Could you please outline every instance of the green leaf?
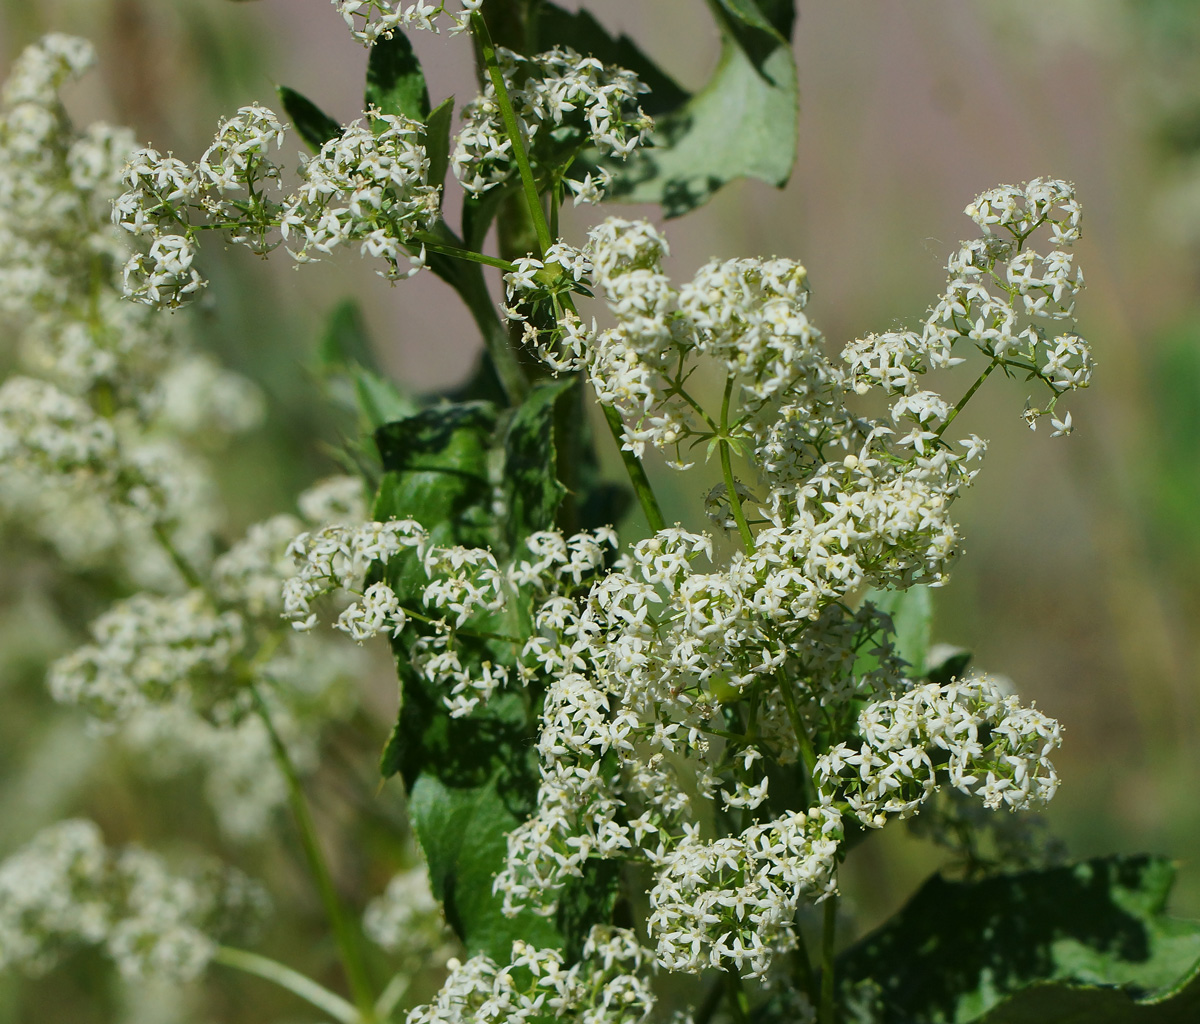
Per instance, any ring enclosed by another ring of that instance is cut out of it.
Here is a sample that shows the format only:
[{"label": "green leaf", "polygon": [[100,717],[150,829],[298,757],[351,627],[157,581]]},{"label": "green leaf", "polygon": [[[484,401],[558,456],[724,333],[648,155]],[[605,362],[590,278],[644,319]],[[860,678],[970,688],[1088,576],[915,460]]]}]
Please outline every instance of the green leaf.
[{"label": "green leaf", "polygon": [[553,527],[556,512],[567,493],[559,478],[556,440],[556,420],[577,411],[579,381],[574,376],[539,382],[514,414],[504,438],[505,466],[503,489],[507,512],[507,537],[510,550],[515,550],[520,542],[531,533]]},{"label": "green leaf", "polygon": [[424,123],[432,111],[424,75],[411,43],[403,33],[397,30],[390,39],[380,39],[371,48],[368,64],[365,97],[366,107],[376,106],[383,114],[400,115]]},{"label": "green leaf", "polygon": [[1066,867],[995,876],[974,882],[953,882],[934,876],[892,920],[839,955],[836,976],[849,1020],[882,1024],[1168,1024],[1200,1020],[1200,925],[1168,918],[1163,913],[1174,876],[1174,866],[1164,858],[1137,856],[1101,858]]},{"label": "green leaf", "polygon": [[929,587],[924,585],[915,585],[905,590],[871,590],[867,592],[865,599],[890,616],[895,630],[895,651],[912,667],[914,677],[919,678],[926,674],[931,639],[932,607],[932,596]]},{"label": "green leaf", "polygon": [[317,351],[318,370],[331,384],[335,400],[358,410],[363,432],[370,434],[385,424],[413,415],[417,411],[414,402],[382,373],[375,358],[361,308],[355,300],[347,299],[339,303],[330,314]]},{"label": "green leaf", "polygon": [[425,144],[429,162],[427,182],[431,185],[442,186],[449,166],[451,133],[454,99],[450,97],[433,109],[425,118]]},{"label": "green leaf", "polygon": [[501,899],[492,893],[492,879],[505,862],[506,836],[532,811],[531,792],[536,792],[537,773],[529,753],[535,740],[525,725],[525,710],[515,694],[492,699],[485,713],[458,720],[439,715],[434,730],[446,725],[439,742],[423,744],[428,761],[410,790],[409,813],[426,858],[435,895],[443,901],[448,922],[462,939],[469,956],[483,951],[502,964],[509,960],[513,939],[521,938],[546,948],[563,944],[551,920],[528,911],[509,919],[501,911]]},{"label": "green leaf", "polygon": [[[375,436],[385,471],[373,512],[377,520],[413,518],[427,528],[431,542],[440,545],[492,546],[495,539],[491,521],[492,489],[488,473],[489,453],[497,416],[495,408],[487,403],[477,402],[435,407],[379,429]],[[413,593],[396,591],[406,601]]]},{"label": "green leaf", "polygon": [[278,86],[277,91],[283,106],[301,138],[312,152],[319,152],[325,143],[340,136],[343,131],[338,122],[324,112],[311,101],[298,92],[286,86]]},{"label": "green leaf", "polygon": [[354,299],[347,298],[340,301],[329,315],[324,332],[318,346],[318,359],[322,370],[337,372],[353,366],[379,372],[379,367],[375,357],[360,304]]},{"label": "green leaf", "polygon": [[619,202],[657,202],[668,217],[679,216],[706,202],[721,186],[739,177],[756,177],[778,186],[786,183],[794,163],[798,138],[798,85],[796,68],[787,36],[779,30],[791,27],[794,5],[788,0],[722,0],[713,6],[721,32],[722,48],[718,66],[707,84],[679,108],[657,117],[651,147],[638,150],[626,161],[606,164],[615,177],[608,197]]}]

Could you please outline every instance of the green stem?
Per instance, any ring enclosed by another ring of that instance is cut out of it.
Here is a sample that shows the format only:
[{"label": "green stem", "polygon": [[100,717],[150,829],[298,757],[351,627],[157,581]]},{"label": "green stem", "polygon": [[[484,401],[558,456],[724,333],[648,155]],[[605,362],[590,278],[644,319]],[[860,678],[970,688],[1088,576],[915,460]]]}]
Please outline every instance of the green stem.
[{"label": "green stem", "polygon": [[832,895],[825,901],[822,940],[822,963],[820,1008],[818,1018],[819,1024],[834,1024],[835,991],[834,960],[836,934],[837,896]]},{"label": "green stem", "polygon": [[936,432],[936,436],[940,438],[958,415],[990,375],[1003,361],[1002,357],[994,356],[992,360],[954,407],[940,429]]},{"label": "green stem", "polygon": [[408,989],[412,978],[406,973],[397,973],[389,982],[375,1004],[375,1013],[378,1021],[388,1021]]},{"label": "green stem", "polygon": [[755,547],[754,538],[745,517],[740,498],[737,493],[735,480],[732,472],[729,441],[726,436],[728,428],[728,414],[734,379],[731,375],[727,380],[722,403],[720,430],[720,457],[723,477],[733,513],[747,554],[753,554]]},{"label": "green stem", "polygon": [[362,1022],[375,1022],[374,998],[355,931],[341,904],[328,866],[320,846],[314,821],[296,769],[276,729],[268,708],[257,687],[251,684],[249,689],[256,711],[267,730],[275,758],[286,780],[290,805],[300,836],[305,856],[325,910],[333,929],[343,967]]},{"label": "green stem", "polygon": [[514,269],[514,264],[509,261],[496,257],[491,257],[473,250],[433,241],[419,235],[414,240],[424,246],[427,251],[457,259],[499,269],[509,273]]},{"label": "green stem", "polygon": [[740,977],[735,970],[728,970],[726,974],[726,980],[730,1010],[736,1024],[749,1024],[749,1005],[747,996]]},{"label": "green stem", "polygon": [[165,526],[160,523],[154,523],[153,530],[156,538],[188,586],[194,589],[204,589],[204,583],[198,573],[176,548]]},{"label": "green stem", "polygon": [[513,156],[516,161],[542,253],[554,243],[548,224],[517,120],[498,61],[495,47],[485,21],[481,14],[476,12],[471,15],[472,30],[479,42],[485,66],[493,86],[496,100],[512,146]]},{"label": "green stem", "polygon": [[711,985],[694,1017],[694,1024],[708,1024],[721,1003],[725,988],[725,979],[718,975]]},{"label": "green stem", "polygon": [[287,966],[269,958],[251,952],[220,945],[213,956],[214,962],[270,981],[290,992],[327,1014],[341,1024],[358,1024],[360,1018],[358,1010],[346,1000],[304,975]]},{"label": "green stem", "polygon": [[[486,22],[477,11],[471,15],[472,29],[479,44],[485,67],[492,84],[519,171],[527,204],[542,254],[552,246],[554,240],[540,196],[526,149]],[[619,414],[614,408],[604,406],[605,417],[618,449],[636,495],[652,530],[656,532],[665,527],[665,520],[644,469],[636,455],[623,448],[621,440],[623,429]],[[572,313],[576,312],[571,296],[565,296],[564,304]]]},{"label": "green stem", "polygon": [[800,751],[808,776],[809,788],[815,800],[816,788],[814,779],[816,755],[811,739],[799,715],[789,681],[781,676],[777,676],[780,690]]},{"label": "green stem", "polygon": [[625,448],[622,441],[623,425],[619,412],[611,405],[602,405],[605,418],[618,449],[636,495],[649,524],[651,531],[658,532],[665,528],[665,519],[641,462],[635,453]]}]

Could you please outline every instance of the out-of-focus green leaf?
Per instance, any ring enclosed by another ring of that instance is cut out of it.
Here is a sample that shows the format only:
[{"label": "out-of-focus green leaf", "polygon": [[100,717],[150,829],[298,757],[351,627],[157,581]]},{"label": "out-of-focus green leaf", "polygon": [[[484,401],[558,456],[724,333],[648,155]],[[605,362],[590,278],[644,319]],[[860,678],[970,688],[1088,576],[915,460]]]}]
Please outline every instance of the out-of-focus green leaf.
[{"label": "out-of-focus green leaf", "polygon": [[429,184],[439,186],[443,184],[449,166],[451,133],[454,99],[450,97],[433,109],[425,119],[425,144],[429,162],[428,176],[427,180]]},{"label": "out-of-focus green leaf", "polygon": [[326,371],[334,371],[356,366],[376,372],[379,368],[370,342],[365,320],[360,304],[354,299],[347,298],[339,302],[330,314],[318,347],[318,358],[321,368]]},{"label": "out-of-focus green leaf", "polygon": [[878,1024],[1178,1024],[1200,1020],[1200,925],[1168,918],[1163,913],[1174,875],[1174,866],[1162,857],[1105,857],[1065,867],[995,876],[974,882],[952,882],[935,875],[892,920],[839,955],[836,978],[851,1021]]},{"label": "out-of-focus green leaf", "polygon": [[376,106],[383,114],[400,115],[424,123],[432,111],[424,74],[409,39],[398,29],[390,39],[380,39],[371,48],[368,62],[365,101],[367,107]]},{"label": "out-of-focus green leaf", "polygon": [[916,585],[904,590],[869,590],[865,599],[890,616],[895,630],[895,651],[913,668],[913,677],[923,677],[926,671],[931,637],[932,611],[932,599],[929,587],[922,585]]},{"label": "out-of-focus green leaf", "polygon": [[720,63],[708,83],[682,106],[657,117],[651,146],[637,151],[624,163],[613,161],[607,165],[615,178],[608,197],[618,202],[659,202],[668,217],[679,216],[702,204],[723,185],[739,177],[756,177],[781,187],[791,174],[798,140],[798,80],[789,40],[778,28],[791,26],[793,3],[761,0],[722,0],[712,6],[722,34]]},{"label": "out-of-focus green leaf", "polygon": [[278,86],[277,91],[283,106],[301,138],[312,152],[317,153],[325,143],[341,135],[341,127],[336,120],[326,114],[311,101],[297,91],[285,86]]},{"label": "out-of-focus green leaf", "polygon": [[361,309],[355,300],[347,299],[339,303],[330,315],[317,351],[318,371],[331,385],[334,399],[358,410],[361,430],[369,435],[385,424],[413,415],[417,410],[416,403],[382,373],[375,358]]}]

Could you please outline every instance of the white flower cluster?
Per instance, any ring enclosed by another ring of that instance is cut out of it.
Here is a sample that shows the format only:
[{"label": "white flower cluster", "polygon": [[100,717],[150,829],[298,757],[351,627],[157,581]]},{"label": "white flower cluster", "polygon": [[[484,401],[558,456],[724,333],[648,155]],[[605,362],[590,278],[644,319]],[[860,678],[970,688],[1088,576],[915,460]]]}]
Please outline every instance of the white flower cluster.
[{"label": "white flower cluster", "polygon": [[350,124],[301,165],[299,186],[281,197],[283,171],[270,155],[282,142],[286,128],[270,109],[250,104],[222,123],[212,144],[195,166],[148,148],[135,151],[124,171],[125,192],[113,203],[112,220],[131,234],[150,237],[149,251],[131,256],[124,269],[125,295],[150,306],[174,308],[192,299],[205,282],[193,265],[197,232],[203,228],[219,228],[228,240],[264,255],[286,241],[295,260],[310,263],[313,251],[328,253],[341,244],[358,243],[361,253],[385,260],[384,276],[391,280],[417,272],[425,261],[420,251],[411,251],[411,236],[430,227],[439,214],[440,187],[426,184],[428,159],[420,140],[421,124],[373,110]]},{"label": "white flower cluster", "polygon": [[395,594],[386,584],[376,583],[363,592],[366,574],[374,562],[387,563],[404,549],[420,547],[426,533],[419,524],[409,520],[395,520],[386,523],[370,522],[357,525],[333,525],[314,533],[302,533],[293,540],[286,551],[298,570],[283,583],[284,615],[300,633],[315,629],[318,619],[311,604],[320,597],[340,591],[359,593],[363,598],[341,611],[336,626],[360,642],[382,631],[398,633],[408,620]]},{"label": "white flower cluster", "polygon": [[[152,525],[170,527],[178,547],[200,562],[206,560],[216,513],[203,465],[181,436],[220,418],[219,438],[255,425],[262,417],[262,397],[252,384],[188,351],[186,339],[147,309],[123,301],[120,266],[130,257],[126,234],[111,224],[111,200],[120,191],[121,171],[132,149],[131,133],[98,123],[80,132],[70,122],[56,91],[92,63],[91,45],[73,37],[52,35],[26,49],[16,61],[0,105],[0,303],[22,372],[0,387],[0,507],[11,522],[50,541],[71,563],[92,566],[119,561],[135,579],[160,582],[175,573],[149,536]],[[178,412],[186,412],[189,424],[175,422]]]},{"label": "white flower cluster", "polygon": [[190,875],[172,873],[160,857],[134,846],[115,853],[106,848],[98,828],[87,820],[68,820],[47,828],[0,865],[0,969],[17,967],[31,974],[43,974],[65,953],[82,946],[102,946],[126,977],[163,976],[178,979],[192,978],[204,969],[215,949],[214,937],[263,915],[269,903],[262,888],[234,870],[209,868]]},{"label": "white flower cluster", "polygon": [[[1071,326],[1075,297],[1085,282],[1068,249],[1080,236],[1081,211],[1072,186],[1060,180],[1034,179],[1020,187],[1000,186],[980,195],[965,211],[985,232],[982,238],[964,242],[948,263],[948,281],[943,295],[930,311],[920,332],[897,332],[856,340],[842,352],[856,390],[861,394],[877,386],[914,401],[919,422],[940,424],[950,411],[929,406],[919,380],[927,370],[953,366],[962,358],[951,353],[954,345],[962,339],[971,343],[996,366],[1017,370],[1043,382],[1051,396],[1046,408],[1027,408],[1025,414],[1032,428],[1041,415],[1053,415],[1060,394],[1089,385],[1093,365],[1089,345]],[[1028,246],[1030,238],[1045,225],[1056,248],[1044,254]],[[1056,433],[1070,433],[1070,414],[1055,423]]]},{"label": "white flower cluster", "polygon": [[384,894],[372,901],[367,907],[363,917],[364,932],[380,947],[395,955],[399,961],[414,968],[441,948],[445,949],[449,934],[441,908],[432,895],[427,868],[422,864],[397,874],[390,881]]},{"label": "white flower cluster", "polygon": [[369,47],[380,39],[390,39],[398,29],[418,29],[438,31],[436,20],[440,15],[449,14],[452,24],[451,35],[465,31],[469,26],[470,14],[480,8],[483,0],[461,0],[461,11],[447,12],[445,2],[433,3],[426,0],[333,0],[334,8],[342,17],[354,37]]},{"label": "white flower cluster", "polygon": [[647,977],[648,957],[632,931],[617,928],[596,927],[586,940],[580,961],[568,967],[561,951],[535,948],[522,941],[514,942],[510,964],[500,967],[483,954],[464,962],[449,961],[449,976],[434,1002],[411,1010],[405,1024],[522,1024],[553,1019],[592,1024],[640,1024],[650,1016],[656,1001]]},{"label": "white flower cluster", "polygon": [[82,705],[99,722],[119,719],[148,704],[188,701],[193,681],[222,679],[245,643],[245,624],[235,611],[216,612],[202,593],[195,590],[178,599],[141,594],[113,606],[91,625],[93,641],[54,663],[47,679],[52,695],[61,702]]},{"label": "white flower cluster", "polygon": [[[648,90],[632,72],[584,56],[565,46],[529,58],[500,47],[496,53],[522,136],[535,165],[553,166],[558,163],[553,154],[573,155],[588,140],[600,153],[624,159],[643,142],[653,124],[637,104],[637,97]],[[452,161],[454,173],[466,191],[477,195],[516,176],[516,163],[492,84],[488,83],[483,93],[464,108],[464,123],[455,145]],[[579,201],[596,202],[602,195],[609,176],[602,172],[579,181],[567,181]]]},{"label": "white flower cluster", "polygon": [[881,828],[891,815],[908,818],[937,789],[939,773],[958,791],[978,796],[987,808],[1033,809],[1047,802],[1056,792],[1059,780],[1047,756],[1061,744],[1060,724],[1032,708],[1022,707],[1015,696],[1004,694],[994,682],[984,677],[940,685],[930,682],[893,698],[868,704],[858,716],[857,731],[862,741],[857,747],[841,742],[817,759],[815,782],[830,801],[842,798],[862,824]]}]

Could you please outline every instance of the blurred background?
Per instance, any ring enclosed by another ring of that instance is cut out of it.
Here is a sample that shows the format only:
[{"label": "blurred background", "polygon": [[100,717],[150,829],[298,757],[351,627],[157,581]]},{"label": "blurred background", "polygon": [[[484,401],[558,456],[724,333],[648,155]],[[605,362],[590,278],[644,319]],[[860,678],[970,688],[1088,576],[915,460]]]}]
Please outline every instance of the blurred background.
[{"label": "blurred background", "polygon": [[[979,667],[1011,678],[1019,694],[1065,723],[1066,743],[1056,759],[1064,784],[1047,817],[1074,857],[1141,850],[1169,853],[1181,864],[1173,912],[1200,918],[1200,265],[1200,6],[1188,0],[1013,0],[1001,6],[977,0],[800,0],[795,44],[802,94],[799,157],[787,188],[736,182],[703,209],[668,226],[676,279],[715,256],[776,255],[801,259],[810,270],[812,319],[833,342],[916,322],[943,285],[946,255],[975,228],[960,211],[982,189],[1044,175],[1075,181],[1085,214],[1078,259],[1089,283],[1078,304],[1079,324],[1099,363],[1094,387],[1070,401],[1077,431],[1064,440],[1028,430],[1020,415],[1028,392],[1019,380],[987,388],[971,408],[966,428],[992,440],[984,473],[958,505],[967,551],[949,586],[936,593],[935,640],[971,648]],[[358,114],[365,55],[325,0],[0,0],[0,71],[30,40],[51,29],[85,35],[100,49],[99,68],[67,97],[79,124],[98,118],[132,126],[140,139],[192,160],[206,147],[219,117],[252,100],[273,105],[275,84],[294,86],[344,122]],[[212,287],[192,326],[203,342],[266,389],[271,409],[267,428],[222,460],[230,532],[289,505],[299,487],[336,468],[326,452],[341,426],[324,408],[310,367],[325,316],[340,297],[361,299],[381,361],[414,390],[449,387],[469,374],[479,343],[449,289],[429,273],[391,288],[352,258],[306,268],[205,250]],[[79,639],[33,576],[9,574],[0,593],[0,857],[58,816],[86,812],[118,840],[172,835],[187,787],[165,794],[104,760],[38,689],[45,663]],[[701,3],[604,0],[590,7],[606,27],[630,34],[687,88],[702,85],[716,59],[717,40]],[[867,929],[898,907],[939,860],[939,852],[896,828],[855,857],[846,887],[855,930]],[[0,1022],[20,1021],[51,1005],[60,1020],[169,1020],[166,994],[147,1007],[121,995],[94,999],[97,970],[83,963],[69,984],[0,982]],[[451,93],[464,103],[475,92],[468,42],[416,35],[435,104]],[[238,981],[204,1004],[200,1019],[249,1020],[276,1009],[256,986]],[[568,238],[599,215],[568,221]],[[277,852],[249,862],[268,872]],[[387,875],[359,879],[377,892]]]}]

